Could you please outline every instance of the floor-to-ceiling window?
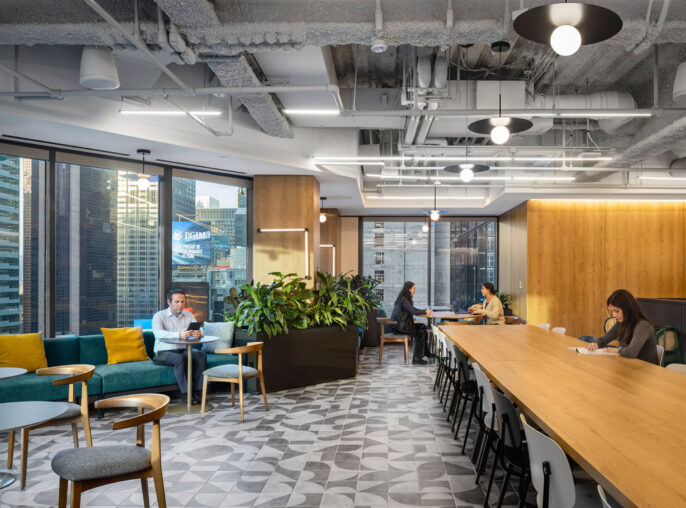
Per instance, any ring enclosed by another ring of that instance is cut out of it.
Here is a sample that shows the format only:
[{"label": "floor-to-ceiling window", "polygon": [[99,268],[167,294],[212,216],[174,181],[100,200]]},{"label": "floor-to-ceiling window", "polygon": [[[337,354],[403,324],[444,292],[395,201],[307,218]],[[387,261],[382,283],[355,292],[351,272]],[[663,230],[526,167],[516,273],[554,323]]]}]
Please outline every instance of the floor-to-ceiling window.
[{"label": "floor-to-ceiling window", "polygon": [[0,333],[17,333],[36,332],[40,330],[45,311],[43,296],[45,289],[44,268],[44,256],[39,246],[44,236],[44,203],[41,197],[45,175],[45,160],[34,158],[0,154]]},{"label": "floor-to-ceiling window", "polygon": [[497,284],[497,223],[495,219],[473,219],[443,218],[427,227],[424,218],[370,218],[363,221],[362,269],[364,274],[374,277],[379,283],[376,290],[388,312],[392,309],[393,304],[405,281],[413,281],[416,285],[414,301],[417,306],[431,306],[435,308],[465,308],[481,299],[480,288],[484,282],[491,281]]},{"label": "floor-to-ceiling window", "polygon": [[248,239],[248,190],[244,182],[237,181],[232,184],[220,183],[217,179],[187,176],[173,176],[172,185],[172,284],[186,290],[187,302],[197,319],[212,321],[223,320],[226,306],[224,300],[231,289],[247,283]]},{"label": "floor-to-ceiling window", "polygon": [[148,167],[145,175],[139,173],[136,167],[117,169],[99,166],[107,161],[57,162],[55,180],[56,231],[55,236],[56,334],[78,334],[99,333],[101,327],[133,326],[135,320],[150,319],[158,309],[158,266],[159,176],[151,173],[154,168]]}]

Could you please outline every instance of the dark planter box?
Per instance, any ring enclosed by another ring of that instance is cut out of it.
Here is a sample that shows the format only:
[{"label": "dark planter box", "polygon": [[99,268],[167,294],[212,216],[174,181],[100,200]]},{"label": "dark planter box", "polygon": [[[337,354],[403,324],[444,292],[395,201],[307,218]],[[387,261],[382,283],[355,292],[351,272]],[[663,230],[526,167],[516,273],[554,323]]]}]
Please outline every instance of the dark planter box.
[{"label": "dark planter box", "polygon": [[[252,337],[243,330],[236,330],[234,346],[238,347],[254,341],[264,341],[263,356],[263,369],[265,380],[266,392],[272,392],[317,384],[356,376],[358,355],[357,348],[357,326],[351,325],[344,330],[339,327],[313,328],[302,330],[290,330],[288,334],[268,337],[263,332]],[[255,365],[255,359],[250,357],[247,363]]]},{"label": "dark planter box", "polygon": [[368,326],[364,333],[362,343],[362,347],[379,347],[379,335],[378,324],[376,320],[378,313],[377,309],[371,309],[367,314],[367,318]]}]

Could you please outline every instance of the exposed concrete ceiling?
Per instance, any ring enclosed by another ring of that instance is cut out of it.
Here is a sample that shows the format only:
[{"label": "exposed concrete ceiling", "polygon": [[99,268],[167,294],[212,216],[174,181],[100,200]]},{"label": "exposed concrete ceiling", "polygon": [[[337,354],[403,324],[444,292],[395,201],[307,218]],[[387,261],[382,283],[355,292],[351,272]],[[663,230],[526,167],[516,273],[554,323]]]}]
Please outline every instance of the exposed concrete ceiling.
[{"label": "exposed concrete ceiling", "polygon": [[[408,211],[364,194],[375,189],[386,195],[408,196],[407,205],[425,202],[408,198],[431,193],[435,180],[413,181],[412,176],[451,176],[441,171],[401,170],[409,179],[383,181],[378,168],[313,164],[312,155],[355,156],[369,148],[385,154],[413,153],[424,148],[403,142],[409,120],[394,113],[408,113],[412,104],[402,104],[414,82],[417,55],[442,53],[448,61],[447,79],[454,84],[452,102],[444,101],[436,110],[477,107],[461,96],[461,82],[501,80],[526,81],[526,104],[538,95],[628,92],[638,108],[662,107],[652,117],[632,120],[608,131],[601,120],[537,120],[536,132],[513,137],[504,149],[466,131],[464,117],[440,116],[426,124],[425,143],[440,145],[432,154],[450,155],[474,145],[483,145],[483,154],[502,157],[534,153],[529,147],[541,147],[540,154],[557,156],[585,151],[612,155],[612,164],[581,163],[575,184],[595,185],[592,191],[579,185],[577,194],[605,191],[611,195],[647,193],[636,173],[621,172],[623,168],[669,168],[671,157],[686,150],[683,110],[673,110],[672,89],[678,64],[686,59],[686,1],[658,0],[649,3],[636,0],[594,0],[622,16],[623,30],[609,41],[581,48],[573,57],[557,57],[548,47],[521,38],[511,29],[514,10],[544,4],[544,0],[505,1],[437,0],[382,0],[380,17],[374,1],[340,0],[138,0],[138,25],[132,0],[99,0],[99,4],[130,34],[135,34],[156,57],[192,88],[316,85],[337,85],[346,114],[335,117],[295,117],[284,113],[284,108],[335,108],[337,94],[326,91],[308,93],[232,93],[234,115],[231,136],[225,118],[207,121],[207,130],[187,119],[135,121],[146,128],[129,128],[141,141],[162,142],[148,127],[155,126],[188,151],[189,159],[212,161],[216,154],[235,154],[237,166],[251,160],[247,173],[263,172],[272,163],[274,172],[320,174],[323,186],[346,182],[344,189],[357,189],[354,206],[340,206],[350,213],[367,213],[383,206],[390,214]],[[173,89],[178,87],[119,31],[81,0],[0,0],[0,62],[56,90],[78,90],[78,59],[83,46],[109,47],[115,55],[123,90]],[[103,138],[96,133],[126,133],[126,120],[106,116],[127,108],[169,109],[163,98],[123,92],[120,97],[66,97],[61,103],[23,102],[0,97],[0,110],[27,124],[47,118],[83,129],[92,128],[94,142]],[[485,187],[446,180],[441,185],[482,198],[473,208],[456,199],[448,207],[454,211],[497,210],[530,193],[574,194],[573,184],[502,184]],[[225,94],[174,97],[177,106],[189,109],[215,108],[229,114]],[[0,92],[41,92],[41,87],[0,71]],[[500,56],[489,51],[490,42],[503,39],[510,41],[512,50]],[[383,54],[372,53],[368,47],[379,37],[390,47]],[[533,171],[493,169],[494,175],[528,175]],[[18,126],[2,125],[3,134],[22,130]],[[657,102],[654,98],[653,70],[657,70]],[[659,45],[659,61],[654,62],[653,45]],[[475,44],[467,52],[458,45]],[[679,196],[683,191],[672,186],[672,193]],[[408,160],[405,166],[426,164]]]}]

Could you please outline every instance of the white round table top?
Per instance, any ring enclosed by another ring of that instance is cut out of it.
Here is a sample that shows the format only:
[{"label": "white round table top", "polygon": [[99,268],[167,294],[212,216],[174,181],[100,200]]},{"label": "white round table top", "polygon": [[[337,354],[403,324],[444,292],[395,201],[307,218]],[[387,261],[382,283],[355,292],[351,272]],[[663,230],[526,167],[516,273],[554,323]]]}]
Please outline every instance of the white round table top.
[{"label": "white round table top", "polygon": [[5,431],[14,430],[38,424],[58,417],[67,411],[69,404],[65,402],[35,401],[21,401],[17,402],[0,403],[0,432]]},{"label": "white round table top", "polygon": [[0,367],[0,380],[18,376],[25,374],[27,370],[23,368],[13,367]]},{"label": "white round table top", "polygon": [[212,342],[216,341],[221,338],[217,336],[203,336],[205,337],[197,338],[182,339],[178,338],[166,338],[158,339],[164,342],[172,344],[192,344],[190,345]]}]

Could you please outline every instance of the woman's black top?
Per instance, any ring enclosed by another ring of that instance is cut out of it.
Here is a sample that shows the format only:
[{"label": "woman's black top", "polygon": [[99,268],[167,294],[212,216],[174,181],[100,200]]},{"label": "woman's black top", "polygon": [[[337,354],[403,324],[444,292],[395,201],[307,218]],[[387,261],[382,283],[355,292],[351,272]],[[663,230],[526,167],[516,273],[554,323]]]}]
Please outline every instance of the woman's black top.
[{"label": "woman's black top", "polygon": [[391,327],[402,333],[412,333],[414,330],[414,321],[413,316],[418,315],[425,314],[425,310],[414,307],[410,301],[405,296],[398,301],[396,303],[393,309],[390,320],[398,322]]}]

